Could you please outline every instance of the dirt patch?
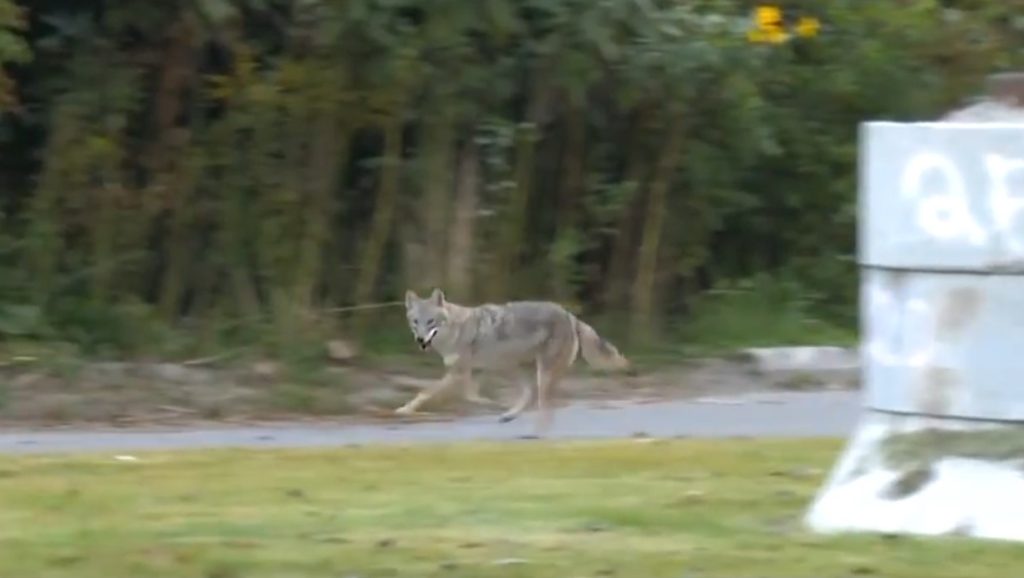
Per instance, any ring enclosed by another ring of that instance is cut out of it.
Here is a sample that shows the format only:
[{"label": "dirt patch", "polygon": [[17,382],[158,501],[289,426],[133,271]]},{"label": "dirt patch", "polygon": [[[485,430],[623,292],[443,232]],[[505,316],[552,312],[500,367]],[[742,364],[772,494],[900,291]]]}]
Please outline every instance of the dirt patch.
[{"label": "dirt patch", "polygon": [[886,488],[882,492],[883,499],[896,500],[903,499],[919,492],[934,479],[934,473],[930,465],[927,465],[914,468],[904,472]]},{"label": "dirt patch", "polygon": [[1024,428],[1014,425],[1003,425],[980,429],[964,430],[950,430],[930,428],[904,433],[894,434],[885,439],[881,448],[887,465],[896,468],[933,463],[947,457],[957,457],[990,461],[1007,462],[1024,462]]},{"label": "dirt patch", "polygon": [[[441,368],[418,364],[383,363],[324,367],[307,374],[300,382],[274,362],[262,361],[234,367],[199,367],[169,363],[94,363],[82,365],[71,374],[33,367],[8,367],[0,369],[0,427],[78,426],[93,424],[106,426],[177,425],[211,422],[239,423],[315,419],[397,419],[390,412],[415,396],[417,386],[441,376]],[[729,359],[708,359],[645,371],[629,376],[596,373],[579,367],[559,386],[558,400],[623,401],[658,401],[708,395],[728,395],[783,388],[775,377],[756,374],[746,362]],[[438,419],[497,411],[464,401],[456,390],[425,405],[422,409]],[[507,407],[513,404],[518,392],[514,385],[481,373],[481,393]],[[800,389],[833,389],[827,381],[803,374]]]}]

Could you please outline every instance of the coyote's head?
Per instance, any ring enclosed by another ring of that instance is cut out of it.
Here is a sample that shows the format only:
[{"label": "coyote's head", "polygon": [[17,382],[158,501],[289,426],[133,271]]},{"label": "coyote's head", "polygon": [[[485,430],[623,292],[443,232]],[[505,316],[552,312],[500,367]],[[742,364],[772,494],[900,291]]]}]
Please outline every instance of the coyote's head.
[{"label": "coyote's head", "polygon": [[412,290],[407,290],[405,297],[405,302],[408,321],[415,339],[422,350],[426,350],[431,344],[439,332],[444,326],[447,321],[447,312],[445,308],[445,295],[440,289],[435,288],[430,296],[425,299],[420,299]]}]

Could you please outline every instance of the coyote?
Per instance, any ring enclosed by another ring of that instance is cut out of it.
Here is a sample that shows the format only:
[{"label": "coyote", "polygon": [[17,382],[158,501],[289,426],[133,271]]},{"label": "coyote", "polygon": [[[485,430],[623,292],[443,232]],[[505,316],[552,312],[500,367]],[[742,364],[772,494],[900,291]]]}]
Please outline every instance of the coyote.
[{"label": "coyote", "polygon": [[435,288],[430,296],[422,299],[410,289],[405,295],[405,305],[410,329],[421,350],[432,349],[442,357],[446,370],[445,375],[395,411],[399,414],[412,414],[430,398],[460,382],[465,400],[495,407],[497,402],[482,397],[472,373],[475,368],[489,370],[517,382],[522,393],[513,406],[500,415],[499,422],[506,423],[518,417],[534,399],[534,388],[526,371],[529,365],[535,366],[538,419],[536,423],[538,436],[546,433],[552,421],[550,401],[558,383],[580,352],[588,364],[600,369],[630,371],[630,363],[614,346],[599,336],[593,328],[556,303],[545,301],[517,301],[500,304],[485,304],[473,307],[458,305],[446,300],[442,290]]}]

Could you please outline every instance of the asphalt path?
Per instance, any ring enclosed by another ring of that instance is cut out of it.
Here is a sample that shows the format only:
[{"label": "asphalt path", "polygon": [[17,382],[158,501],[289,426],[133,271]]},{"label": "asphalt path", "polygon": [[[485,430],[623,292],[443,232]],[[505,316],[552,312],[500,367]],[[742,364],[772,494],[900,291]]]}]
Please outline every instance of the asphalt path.
[{"label": "asphalt path", "polygon": [[[816,392],[768,392],[741,396],[641,403],[633,402],[590,404],[579,403],[560,407],[547,438],[559,440],[646,437],[684,437],[721,438],[742,436],[757,437],[844,437],[854,429],[861,407],[860,393],[848,391],[820,391]],[[94,429],[0,430],[0,453],[107,452],[236,447],[259,448],[306,448],[374,444],[448,443],[468,441],[511,441],[523,439],[532,433],[533,413],[527,413],[514,422],[500,424],[496,415],[410,423],[302,423],[232,426],[207,426],[183,429]]]}]

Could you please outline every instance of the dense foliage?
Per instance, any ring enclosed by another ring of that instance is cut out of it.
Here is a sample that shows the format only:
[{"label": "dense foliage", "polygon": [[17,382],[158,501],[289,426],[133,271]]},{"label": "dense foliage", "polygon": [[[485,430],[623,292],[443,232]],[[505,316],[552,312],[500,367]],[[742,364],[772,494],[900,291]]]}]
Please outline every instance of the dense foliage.
[{"label": "dense foliage", "polygon": [[[324,326],[326,308],[399,299],[404,289],[442,286],[458,302],[519,297],[556,298],[593,313],[620,314],[637,337],[691,314],[697,295],[738,282],[803,300],[819,314],[850,322],[855,300],[854,236],[857,122],[872,118],[929,118],[976,92],[984,75],[1016,65],[1021,48],[1016,2],[819,0],[781,5],[786,27],[803,15],[818,19],[817,33],[776,42],[752,43],[752,4],[738,0],[161,0],[0,0],[1,113],[0,333],[126,350],[157,343],[166,327],[213,335],[260,330],[283,341]],[[349,332],[367,331],[369,315],[357,315]]]}]

